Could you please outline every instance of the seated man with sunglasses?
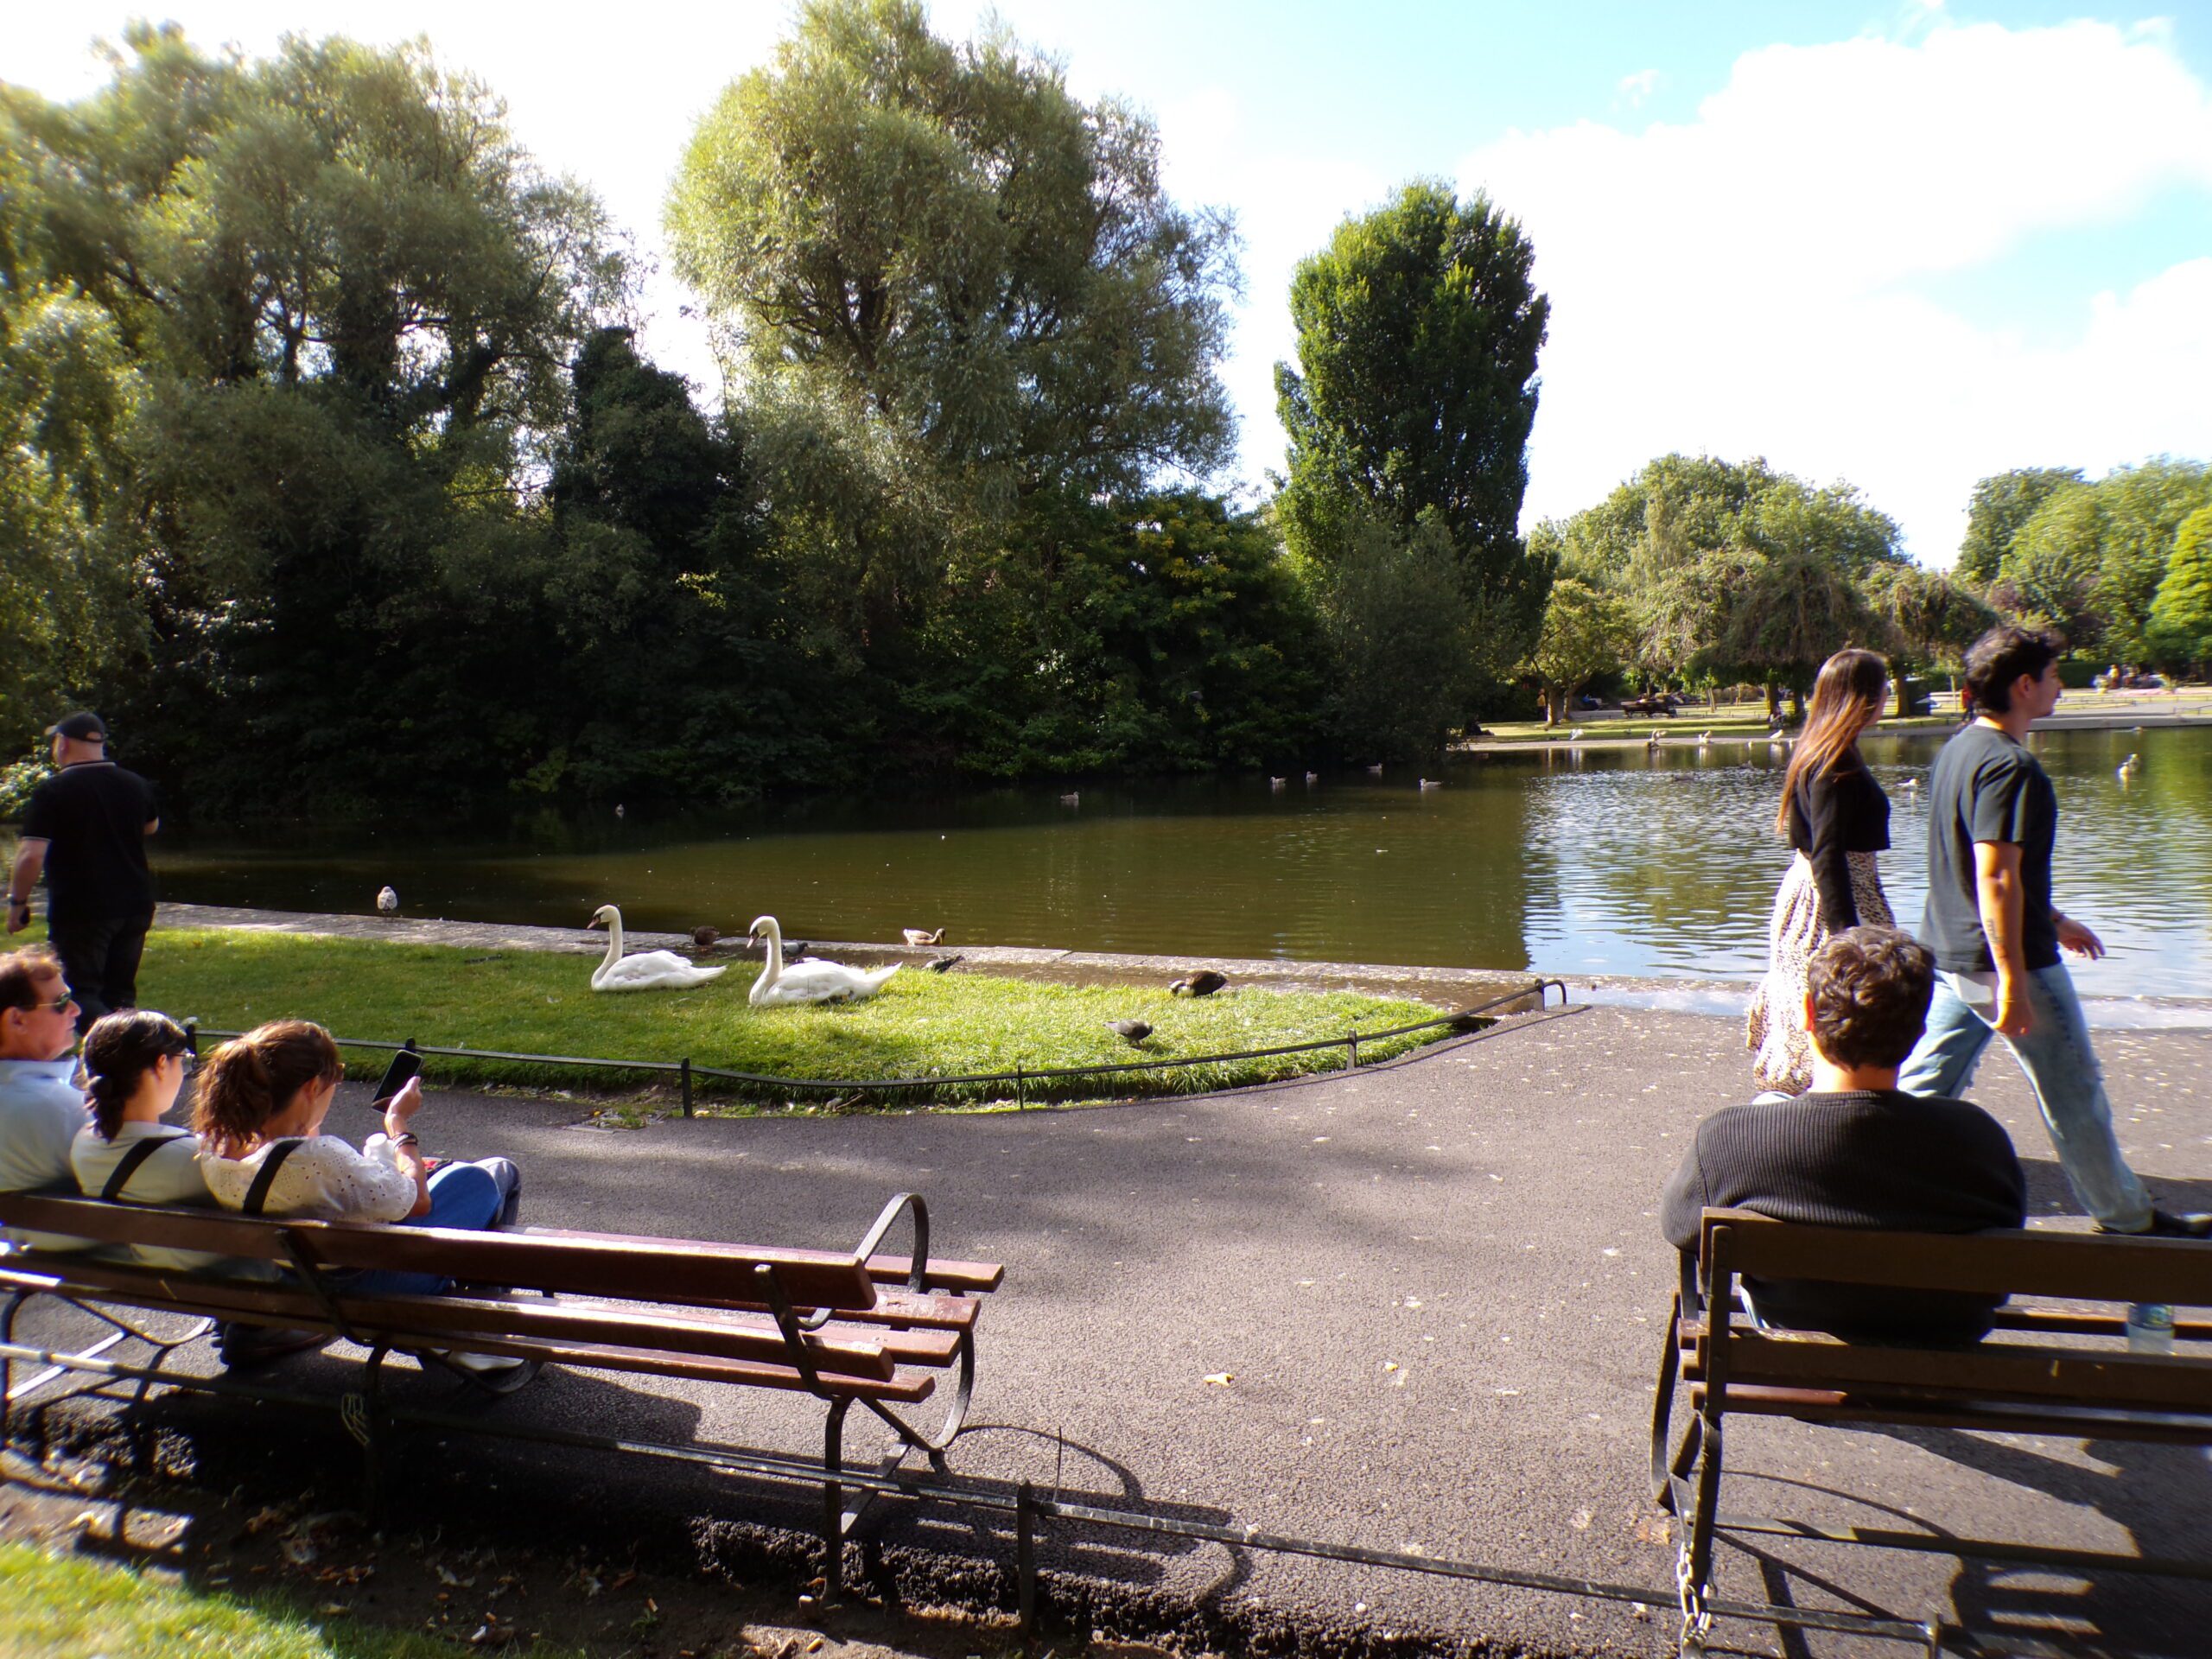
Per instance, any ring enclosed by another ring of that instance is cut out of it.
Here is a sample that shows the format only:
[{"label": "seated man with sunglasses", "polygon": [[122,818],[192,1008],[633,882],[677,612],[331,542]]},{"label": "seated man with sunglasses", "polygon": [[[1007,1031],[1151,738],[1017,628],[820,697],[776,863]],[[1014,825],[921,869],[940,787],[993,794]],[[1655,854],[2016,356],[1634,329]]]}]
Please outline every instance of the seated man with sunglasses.
[{"label": "seated man with sunglasses", "polygon": [[[0,1192],[54,1189],[73,1193],[77,1186],[71,1162],[71,1145],[87,1120],[84,1099],[74,1081],[77,1007],[57,958],[35,947],[0,956]],[[86,1241],[0,1228],[0,1240],[25,1248],[69,1249],[86,1248]]]}]

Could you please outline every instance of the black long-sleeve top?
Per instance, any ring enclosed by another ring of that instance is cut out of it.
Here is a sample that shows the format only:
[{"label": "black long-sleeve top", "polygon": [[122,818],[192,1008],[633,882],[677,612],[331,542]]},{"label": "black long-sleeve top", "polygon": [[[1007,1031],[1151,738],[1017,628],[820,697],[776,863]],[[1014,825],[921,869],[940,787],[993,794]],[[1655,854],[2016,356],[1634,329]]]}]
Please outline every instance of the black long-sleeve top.
[{"label": "black long-sleeve top", "polygon": [[1832,935],[1858,925],[1859,918],[1853,895],[1847,853],[1885,851],[1890,846],[1888,798],[1853,749],[1815,778],[1801,779],[1792,795],[1789,823],[1789,843],[1811,862],[1825,931]]},{"label": "black long-sleeve top", "polygon": [[[1805,1095],[1790,1103],[1727,1107],[1700,1122],[1691,1150],[1667,1185],[1662,1214],[1663,1233],[1680,1250],[1696,1250],[1701,1213],[1707,1207],[1746,1209],[1782,1221],[1834,1227],[1954,1234],[2020,1227],[2024,1222],[2024,1179],[2006,1130],[1984,1109],[1963,1101],[1910,1096],[1893,1090]],[[1999,1299],[1944,1292],[1907,1292],[1815,1281],[1754,1281],[1748,1286],[1758,1316],[1768,1323],[1860,1340],[1902,1339],[1972,1342],[1987,1333]]]}]

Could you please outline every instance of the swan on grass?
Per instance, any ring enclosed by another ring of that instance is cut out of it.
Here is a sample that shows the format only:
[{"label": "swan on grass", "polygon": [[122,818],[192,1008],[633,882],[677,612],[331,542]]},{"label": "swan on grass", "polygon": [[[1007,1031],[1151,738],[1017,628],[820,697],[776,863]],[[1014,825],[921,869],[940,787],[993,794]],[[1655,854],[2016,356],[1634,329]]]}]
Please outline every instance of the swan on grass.
[{"label": "swan on grass", "polygon": [[595,912],[588,926],[607,928],[610,936],[607,954],[592,976],[591,988],[599,992],[689,988],[705,983],[726,971],[725,966],[698,967],[674,951],[657,950],[624,956],[624,927],[619,908],[608,904]]},{"label": "swan on grass", "polygon": [[767,962],[748,992],[748,1003],[759,1007],[856,1001],[874,995],[900,968],[897,963],[879,970],[865,971],[828,961],[810,960],[785,967],[779,925],[775,917],[764,915],[753,920],[747,944],[764,936],[767,941]]}]

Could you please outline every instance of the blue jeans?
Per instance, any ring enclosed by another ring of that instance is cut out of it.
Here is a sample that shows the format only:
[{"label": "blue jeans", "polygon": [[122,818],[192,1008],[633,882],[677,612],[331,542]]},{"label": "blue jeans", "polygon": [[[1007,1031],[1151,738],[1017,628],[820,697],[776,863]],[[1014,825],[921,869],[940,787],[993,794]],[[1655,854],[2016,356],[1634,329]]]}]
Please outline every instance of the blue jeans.
[{"label": "blue jeans", "polygon": [[[2032,1025],[2025,1038],[2005,1039],[2029,1080],[2059,1160],[2076,1198],[2106,1231],[2145,1232],[2152,1224],[2152,1207],[2148,1193],[2126,1162],[2114,1136],[2109,1103],[2077,995],[2063,963],[2030,971],[2025,987]],[[1954,975],[1938,974],[1924,1033],[1901,1070],[1898,1087],[1910,1095],[1961,1098],[1995,1031],[1986,1017],[1961,997]]]},{"label": "blue jeans", "polygon": [[[396,1224],[476,1230],[511,1226],[516,1218],[519,1197],[519,1171],[510,1160],[493,1158],[472,1163],[448,1163],[430,1174],[428,1184],[432,1205],[427,1213]],[[442,1275],[391,1270],[371,1270],[352,1278],[344,1287],[347,1294],[437,1294],[449,1288],[453,1281]]]}]

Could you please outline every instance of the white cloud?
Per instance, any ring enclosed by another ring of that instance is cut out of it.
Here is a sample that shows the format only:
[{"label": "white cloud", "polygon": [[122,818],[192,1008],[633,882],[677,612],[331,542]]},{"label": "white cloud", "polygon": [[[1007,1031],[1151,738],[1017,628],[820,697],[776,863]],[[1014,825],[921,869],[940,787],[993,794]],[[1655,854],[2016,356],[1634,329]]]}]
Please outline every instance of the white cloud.
[{"label": "white cloud", "polygon": [[2002,467],[2065,461],[2097,468],[2163,449],[2202,451],[2208,426],[2188,397],[2212,372],[2212,261],[2184,264],[2127,292],[2064,296],[2076,315],[2070,338],[2034,344],[1917,291],[1936,276],[1955,293],[2039,233],[2126,223],[2163,193],[2212,191],[2212,99],[2158,33],[2080,23],[2037,30],[1937,26],[1912,43],[1878,39],[1748,53],[1692,122],[1627,131],[1592,123],[1506,137],[1466,158],[1459,176],[1520,218],[1537,251],[1537,276],[1554,302],[1542,403],[1531,451],[1530,517],[1567,512],[1589,504],[1653,455],[1674,449],[1752,454],[1820,480],[1847,477],[1903,522],[1916,553],[1935,563],[1952,557],[1974,480]]},{"label": "white cloud", "polygon": [[1616,86],[1618,97],[1630,108],[1639,107],[1658,87],[1663,80],[1662,73],[1656,68],[1648,68],[1623,77]]}]

